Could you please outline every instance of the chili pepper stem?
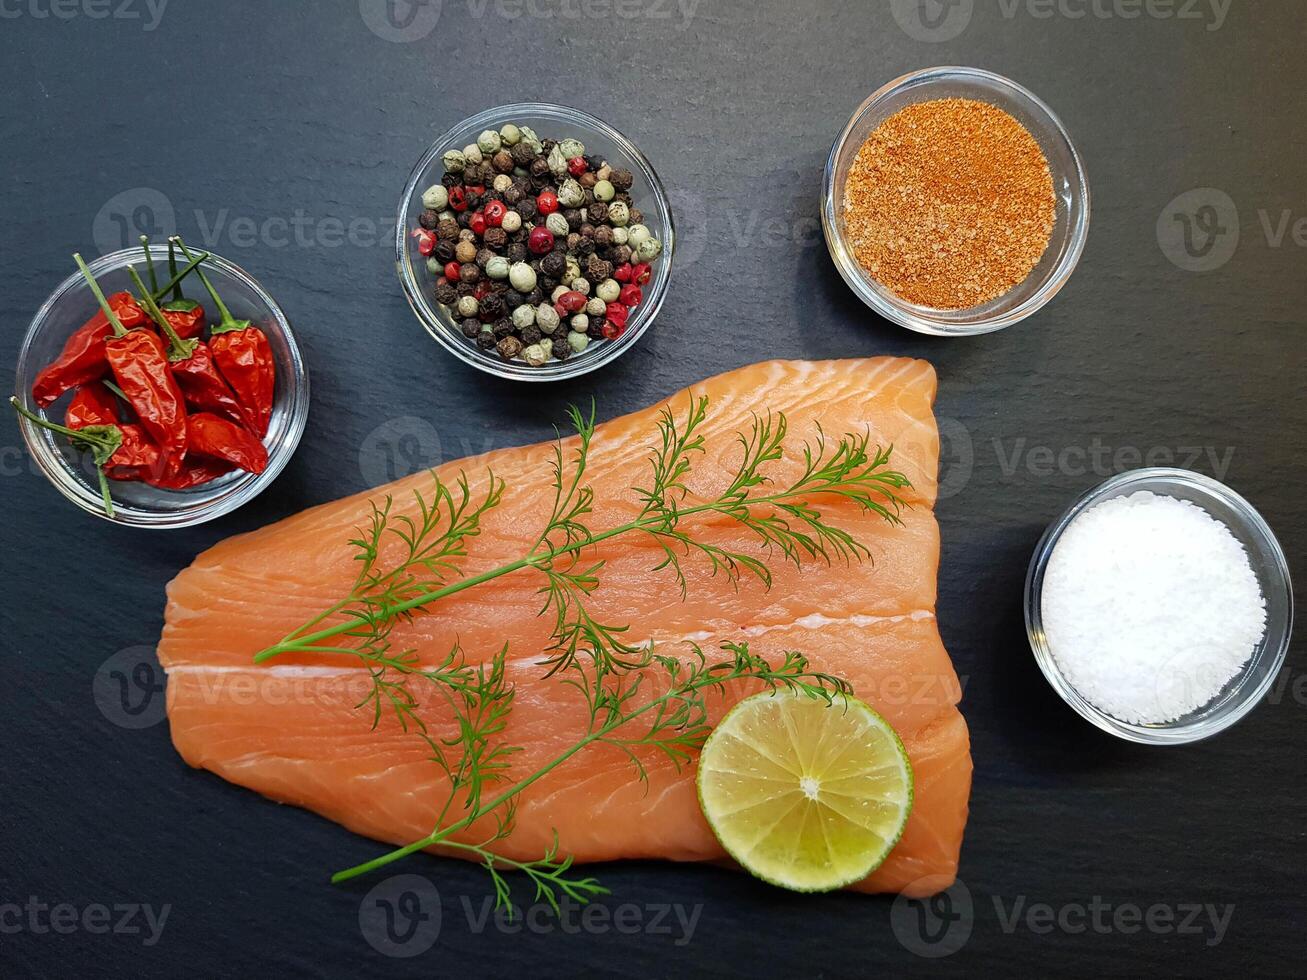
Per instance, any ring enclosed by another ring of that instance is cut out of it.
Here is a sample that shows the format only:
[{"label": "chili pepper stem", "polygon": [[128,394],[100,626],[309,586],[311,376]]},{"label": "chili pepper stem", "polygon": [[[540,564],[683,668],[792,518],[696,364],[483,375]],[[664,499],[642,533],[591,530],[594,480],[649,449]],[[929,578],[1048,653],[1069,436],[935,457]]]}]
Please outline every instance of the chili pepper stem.
[{"label": "chili pepper stem", "polygon": [[[243,328],[249,325],[249,321],[239,321],[233,317],[230,311],[221,299],[202,269],[196,269],[202,283],[213,300],[220,314],[221,322],[217,332],[224,332]],[[187,257],[191,258],[191,253],[180,236],[172,236],[169,240],[176,243]]]},{"label": "chili pepper stem", "polygon": [[178,335],[149,292],[145,288],[134,266],[128,264],[128,273],[141,294],[146,311],[169,339],[169,350],[168,355],[170,360],[179,360],[190,356],[195,351],[195,341],[187,342]]},{"label": "chili pepper stem", "polygon": [[112,498],[107,476],[104,471],[103,467],[97,465],[96,470],[106,515],[111,518],[114,516],[114,512]]},{"label": "chili pepper stem", "polygon": [[74,259],[96,298],[109,323],[113,329],[115,336],[124,336],[127,331],[108,303],[101,289],[89,270],[79,253],[74,253]]},{"label": "chili pepper stem", "polygon": [[23,406],[16,396],[10,396],[10,405],[22,416],[38,426],[75,439],[88,440],[88,435],[79,431],[57,423],[52,422],[38,416]]},{"label": "chili pepper stem", "polygon": [[[114,446],[114,440],[100,437],[96,433],[73,429],[41,418],[25,408],[15,395],[10,397],[10,404],[20,415],[38,426],[63,435],[103,452]],[[96,470],[107,517],[114,517],[114,512],[110,488],[102,465],[97,459]]]},{"label": "chili pepper stem", "polygon": [[[150,241],[148,235],[141,235],[139,237],[146,259],[151,292],[158,292],[158,285],[155,266],[150,247]],[[176,271],[175,267],[170,270],[171,274],[175,275]]]},{"label": "chili pepper stem", "polygon": [[170,291],[177,287],[181,281],[192,272],[196,270],[201,263],[211,257],[211,252],[206,251],[191,261],[161,289],[154,292],[153,297],[157,303]]},{"label": "chili pepper stem", "polygon": [[173,290],[173,301],[185,299],[181,287],[181,280],[177,274],[176,245],[174,238],[170,237],[168,245],[168,258],[170,274],[173,278],[174,283]]}]

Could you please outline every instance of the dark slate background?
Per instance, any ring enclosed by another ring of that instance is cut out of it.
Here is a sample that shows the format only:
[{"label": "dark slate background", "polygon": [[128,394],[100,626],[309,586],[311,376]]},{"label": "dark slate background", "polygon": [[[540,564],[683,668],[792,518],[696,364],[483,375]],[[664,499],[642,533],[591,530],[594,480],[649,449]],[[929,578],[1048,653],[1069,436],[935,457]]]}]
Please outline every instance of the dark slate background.
[{"label": "dark slate background", "polygon": [[[433,0],[395,41],[381,0],[262,3],[140,0],[4,0],[0,5],[0,141],[3,169],[0,362],[11,365],[32,312],[70,268],[68,253],[112,248],[115,215],[184,234],[248,267],[280,299],[305,345],[314,383],[309,427],[292,465],[256,503],[208,526],[162,534],[118,529],[74,510],[32,468],[11,420],[1,428],[5,655],[0,903],[68,903],[98,926],[97,906],[171,907],[161,935],[52,931],[11,906],[0,907],[0,965],[6,975],[367,974],[863,975],[1051,968],[1063,974],[1296,973],[1307,950],[1303,853],[1307,651],[1297,642],[1273,697],[1233,732],[1179,751],[1132,747],[1096,732],[1054,697],[1032,663],[1019,613],[1025,564],[1042,529],[1073,497],[1118,468],[1171,459],[1224,478],[1259,506],[1304,575],[1307,402],[1303,392],[1304,246],[1266,232],[1307,216],[1307,146],[1301,121],[1307,5],[1196,2],[927,0],[927,14],[949,14],[927,41],[914,3],[539,0],[525,10],[513,0]],[[444,906],[438,942],[417,956],[387,959],[366,941],[358,910],[372,882],[333,889],[325,873],[376,854],[377,845],[181,765],[162,722],[133,731],[97,708],[92,683],[158,638],[167,581],[210,543],[374,483],[393,454],[403,467],[546,438],[568,403],[596,397],[603,418],[635,409],[710,374],[769,357],[824,358],[884,353],[928,357],[940,370],[945,479],[939,621],[965,686],[977,773],[961,869],[972,909],[923,948],[913,915],[884,897],[787,895],[725,870],[647,864],[601,868],[631,936],[603,921],[513,934],[468,922],[487,892],[482,873],[463,864],[420,858],[405,868],[436,885]],[[542,388],[494,380],[456,363],[422,333],[399,293],[389,247],[367,231],[390,218],[411,165],[436,133],[491,104],[536,99],[578,104],[635,137],[676,196],[683,235],[672,294],[652,333],[620,363],[575,382]],[[984,66],[1026,83],[1058,111],[1084,153],[1094,192],[1093,227],[1080,269],[1052,305],[1020,327],[970,341],[920,338],[876,319],[834,274],[815,223],[822,165],[832,139],[865,95],[905,70],[948,63]],[[1237,206],[1240,241],[1230,261],[1207,273],[1182,272],[1158,244],[1176,196],[1197,187],[1225,191]],[[1191,905],[1233,906],[1225,932],[1176,930]],[[688,943],[672,914],[655,927],[659,903],[700,910]],[[300,214],[304,242],[286,241],[275,222]],[[1079,917],[1099,901],[1101,932]],[[1156,904],[1151,930],[1129,917]]]}]

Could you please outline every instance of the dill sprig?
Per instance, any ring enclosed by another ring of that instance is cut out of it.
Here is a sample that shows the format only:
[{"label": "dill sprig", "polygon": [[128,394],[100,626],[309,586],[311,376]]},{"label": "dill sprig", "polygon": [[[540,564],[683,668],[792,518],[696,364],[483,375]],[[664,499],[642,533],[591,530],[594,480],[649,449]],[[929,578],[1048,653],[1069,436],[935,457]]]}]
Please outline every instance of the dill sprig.
[{"label": "dill sprig", "polygon": [[[343,881],[435,845],[467,852],[482,862],[493,879],[498,904],[511,906],[506,870],[521,872],[536,886],[536,898],[556,907],[560,895],[580,901],[606,892],[594,879],[575,876],[556,843],[534,862],[509,861],[494,854],[493,844],[511,834],[520,793],[589,745],[606,744],[626,754],[642,780],[649,778],[640,748],[659,754],[679,769],[694,758],[709,733],[707,698],[737,683],[799,692],[829,700],[849,687],[836,677],[811,671],[803,655],[788,652],[776,665],[739,644],[725,644],[723,658],[711,660],[693,643],[687,657],[672,656],[628,639],[627,625],[601,623],[587,609],[606,565],[595,546],[623,534],[639,534],[655,540],[663,554],[655,570],[668,570],[684,598],[689,585],[683,562],[698,558],[737,589],[745,577],[771,587],[770,555],[800,566],[806,560],[855,562],[871,557],[868,548],[820,510],[822,499],[850,502],[860,510],[898,524],[907,477],[888,468],[892,448],[871,447],[868,435],[848,434],[832,444],[821,430],[800,449],[804,465],[798,478],[777,486],[767,470],[785,457],[788,422],[783,412],[755,415],[747,431],[736,434],[741,458],[726,489],[710,499],[694,495],[689,483],[695,460],[704,453],[708,398],[691,398],[684,416],[660,412],[647,485],[633,489],[641,508],[634,521],[597,531],[590,527],[595,492],[585,480],[595,427],[594,412],[569,411],[579,440],[568,457],[561,440],[554,446],[551,512],[525,557],[470,577],[460,567],[487,514],[501,503],[505,485],[490,472],[485,493],[476,500],[463,473],[450,488],[436,474],[430,496],[414,491],[417,516],[396,512],[391,496],[372,503],[368,519],[351,544],[360,567],[351,593],[255,657],[257,663],[291,652],[357,657],[369,670],[373,688],[359,706],[370,708],[374,728],[388,711],[404,730],[422,737],[451,786],[428,836],[332,877]],[[540,614],[553,619],[550,641],[540,665],[584,698],[590,721],[575,743],[536,771],[513,781],[510,757],[521,749],[503,740],[514,701],[505,646],[489,663],[471,664],[457,644],[437,666],[422,666],[416,650],[392,650],[392,629],[451,595],[526,570],[542,576]],[[755,551],[713,543],[699,533],[712,519],[732,522],[751,533]],[[454,735],[433,736],[422,717],[426,704],[413,684],[453,714]],[[495,825],[480,844],[451,838],[484,818]]]}]

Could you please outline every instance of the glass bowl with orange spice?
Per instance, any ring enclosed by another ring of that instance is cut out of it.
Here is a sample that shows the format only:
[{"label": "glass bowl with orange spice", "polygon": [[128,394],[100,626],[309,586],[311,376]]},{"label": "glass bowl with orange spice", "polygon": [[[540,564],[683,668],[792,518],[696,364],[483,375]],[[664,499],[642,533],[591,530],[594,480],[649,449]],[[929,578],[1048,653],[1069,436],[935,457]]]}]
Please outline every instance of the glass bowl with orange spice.
[{"label": "glass bowl with orange spice", "polygon": [[1064,127],[1049,107],[1022,86],[994,73],[967,67],[939,67],[908,74],[885,85],[861,105],[834,143],[823,178],[822,222],[828,249],[843,278],[865,304],[889,320],[921,333],[943,336],[982,334],[1005,328],[1036,313],[1066,284],[1084,249],[1090,217],[1090,194],[1082,162]]}]

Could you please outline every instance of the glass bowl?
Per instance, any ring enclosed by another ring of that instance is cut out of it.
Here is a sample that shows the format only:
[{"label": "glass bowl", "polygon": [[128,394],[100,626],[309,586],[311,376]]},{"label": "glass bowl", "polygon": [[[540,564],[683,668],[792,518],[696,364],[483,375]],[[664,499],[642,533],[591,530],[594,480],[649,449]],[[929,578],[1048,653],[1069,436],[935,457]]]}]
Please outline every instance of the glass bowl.
[{"label": "glass bowl", "polygon": [[[1082,162],[1063,125],[1048,106],[1025,88],[1006,78],[984,70],[962,67],[940,67],[910,73],[890,82],[863,102],[835,141],[825,168],[822,195],[822,223],[828,250],[843,279],[867,306],[887,319],[916,332],[940,336],[978,335],[1002,329],[1029,317],[1050,301],[1068,280],[1080,259],[1087,237],[1090,213],[1090,193]],[[848,173],[866,139],[884,120],[907,105],[946,98],[964,98],[991,103],[1020,121],[1038,142],[1049,163],[1056,199],[1055,224],[1047,251],[1026,279],[1007,293],[984,304],[965,309],[944,310],[908,303],[878,283],[863,269],[847,243],[843,202]]]},{"label": "glass bowl", "polygon": [[[579,376],[605,365],[629,350],[651,326],[665,300],[670,279],[675,241],[673,217],[664,187],[649,162],[630,140],[596,117],[569,107],[538,102],[499,106],[467,118],[433,142],[412,171],[398,209],[396,233],[397,270],[406,297],[418,319],[434,339],[463,362],[500,377],[526,381],[551,381]],[[629,169],[635,178],[630,193],[652,234],[663,242],[663,252],[652,264],[652,280],[643,288],[644,299],[634,311],[623,334],[615,340],[594,340],[586,350],[564,361],[552,360],[536,368],[519,359],[507,363],[495,353],[483,351],[463,336],[450,311],[436,302],[433,293],[436,277],[430,274],[411,234],[423,210],[421,199],[424,189],[439,182],[445,171],[440,160],[445,151],[467,147],[484,129],[498,130],[509,122],[531,127],[541,139],[578,138],[588,152],[604,157],[613,167]]]},{"label": "glass bowl", "polygon": [[[302,356],[286,317],[274,299],[243,269],[213,253],[202,268],[235,317],[250,319],[266,333],[277,365],[277,388],[268,432],[264,440],[270,459],[264,473],[233,472],[201,486],[185,490],[164,490],[136,482],[109,480],[114,507],[113,517],[106,515],[98,480],[88,454],[73,448],[65,438],[20,417],[19,422],[26,445],[44,474],[64,496],[86,511],[119,524],[151,528],[176,528],[197,525],[229,512],[254,498],[276,478],[292,456],[305,427],[309,402],[309,380]],[[29,411],[61,423],[70,393],[43,411],[36,408],[30,393],[38,371],[57,357],[69,336],[98,310],[97,302],[79,271],[74,271],[47,299],[32,320],[19,352],[15,394]],[[113,252],[88,264],[105,293],[134,289],[126,268],[131,263],[145,276],[145,252],[141,246]],[[184,284],[187,297],[204,303],[211,319],[217,314],[197,277],[191,275]],[[166,246],[154,245],[151,252],[156,263],[166,263]],[[160,282],[168,280],[166,264],[159,266]]]},{"label": "glass bowl", "polygon": [[[1033,556],[1026,583],[1025,612],[1028,635],[1035,658],[1049,683],[1077,713],[1104,731],[1130,741],[1152,745],[1175,745],[1199,741],[1230,727],[1251,711],[1269,690],[1285,660],[1292,632],[1293,602],[1290,574],[1284,553],[1269,526],[1249,502],[1218,481],[1184,469],[1145,468],[1119,474],[1082,496],[1046,531]],[[1099,502],[1145,490],[1194,503],[1226,526],[1246,550],[1266,603],[1266,628],[1261,642],[1241,671],[1209,703],[1171,722],[1152,724],[1128,723],[1113,717],[1084,698],[1071,685],[1052,654],[1042,623],[1042,597],[1044,576],[1049,560],[1064,531],[1076,517]]]}]

